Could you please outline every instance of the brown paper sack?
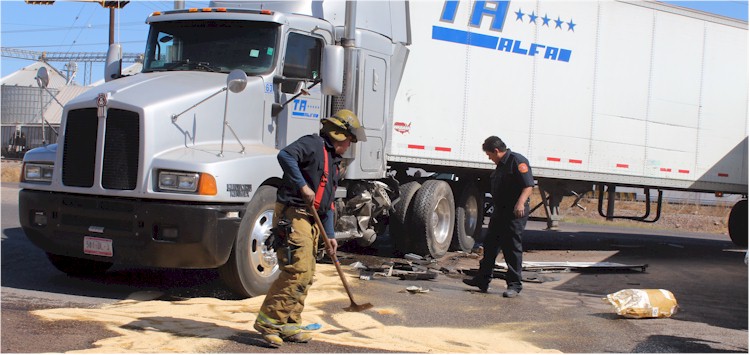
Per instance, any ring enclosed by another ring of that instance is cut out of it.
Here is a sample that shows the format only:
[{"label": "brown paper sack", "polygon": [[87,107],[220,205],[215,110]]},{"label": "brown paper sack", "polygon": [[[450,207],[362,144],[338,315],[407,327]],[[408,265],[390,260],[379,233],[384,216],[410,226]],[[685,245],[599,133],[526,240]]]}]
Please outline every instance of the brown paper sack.
[{"label": "brown paper sack", "polygon": [[663,289],[625,289],[609,295],[604,299],[614,306],[618,315],[628,318],[664,318],[671,317],[676,311],[678,307],[676,299],[671,292]]}]

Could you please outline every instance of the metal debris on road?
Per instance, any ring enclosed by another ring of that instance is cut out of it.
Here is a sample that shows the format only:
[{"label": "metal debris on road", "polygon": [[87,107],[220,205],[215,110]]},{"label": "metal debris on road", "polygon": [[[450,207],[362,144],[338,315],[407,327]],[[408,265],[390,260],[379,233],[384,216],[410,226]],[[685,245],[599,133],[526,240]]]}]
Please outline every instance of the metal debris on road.
[{"label": "metal debris on road", "polygon": [[402,280],[431,280],[436,278],[438,274],[434,272],[428,271],[416,271],[408,272],[400,271],[394,274]]},{"label": "metal debris on road", "polygon": [[[523,271],[532,271],[541,273],[562,272],[585,271],[637,271],[644,272],[649,264],[625,264],[610,262],[523,262]],[[507,270],[507,264],[504,262],[496,262],[495,267],[502,270]]]},{"label": "metal debris on road", "polygon": [[413,294],[418,293],[426,293],[430,291],[429,289],[426,289],[419,286],[408,286],[406,289],[408,292]]},{"label": "metal debris on road", "polygon": [[364,265],[364,264],[359,261],[357,261],[349,265],[350,268],[355,269],[368,269],[368,267]]},{"label": "metal debris on road", "polygon": [[408,253],[404,255],[404,259],[416,261],[420,261],[425,260],[425,258],[419,255],[411,253]]}]

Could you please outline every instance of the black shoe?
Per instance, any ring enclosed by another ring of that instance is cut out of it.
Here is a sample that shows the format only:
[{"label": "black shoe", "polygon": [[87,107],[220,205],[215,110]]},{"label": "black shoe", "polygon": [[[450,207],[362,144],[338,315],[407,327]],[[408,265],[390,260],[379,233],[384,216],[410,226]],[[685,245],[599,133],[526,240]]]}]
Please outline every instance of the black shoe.
[{"label": "black shoe", "polygon": [[476,279],[477,278],[472,278],[468,279],[463,279],[462,282],[467,285],[479,288],[481,293],[486,293],[488,290],[488,282],[486,283]]},{"label": "black shoe", "polygon": [[503,297],[509,298],[513,298],[518,296],[520,292],[520,290],[513,289],[509,289],[504,292],[503,293]]}]

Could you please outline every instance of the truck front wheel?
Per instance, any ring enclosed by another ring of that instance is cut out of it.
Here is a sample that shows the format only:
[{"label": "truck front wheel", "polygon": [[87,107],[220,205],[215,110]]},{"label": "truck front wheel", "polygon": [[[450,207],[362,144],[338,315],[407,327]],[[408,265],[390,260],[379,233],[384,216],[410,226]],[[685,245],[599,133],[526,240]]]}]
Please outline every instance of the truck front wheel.
[{"label": "truck front wheel", "polygon": [[733,207],[730,213],[728,223],[728,232],[733,243],[742,248],[747,248],[748,244],[748,200],[744,199],[737,202]]},{"label": "truck front wheel", "polygon": [[423,255],[429,254],[434,258],[442,257],[447,252],[451,242],[453,231],[455,215],[455,204],[450,185],[446,182],[441,180],[429,180],[423,184],[415,196],[412,219],[415,233],[414,240],[417,252]]},{"label": "truck front wheel", "polygon": [[265,245],[265,240],[269,237],[273,221],[273,215],[276,198],[276,188],[271,186],[261,186],[247,205],[240,226],[230,257],[226,264],[218,268],[221,277],[228,287],[241,296],[250,297],[265,294],[279,274],[279,267],[276,252]]}]

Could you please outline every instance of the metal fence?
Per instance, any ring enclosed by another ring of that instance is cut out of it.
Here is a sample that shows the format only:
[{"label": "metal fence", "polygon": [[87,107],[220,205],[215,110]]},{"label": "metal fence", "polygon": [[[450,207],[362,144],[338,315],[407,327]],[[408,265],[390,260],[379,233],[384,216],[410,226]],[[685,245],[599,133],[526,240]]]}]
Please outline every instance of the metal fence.
[{"label": "metal fence", "polygon": [[50,88],[48,91],[38,87],[29,87],[2,85],[0,88],[0,99],[2,104],[0,108],[0,121],[5,125],[41,124],[41,113],[47,110],[49,106],[53,101],[53,95],[56,97],[60,90]]}]

